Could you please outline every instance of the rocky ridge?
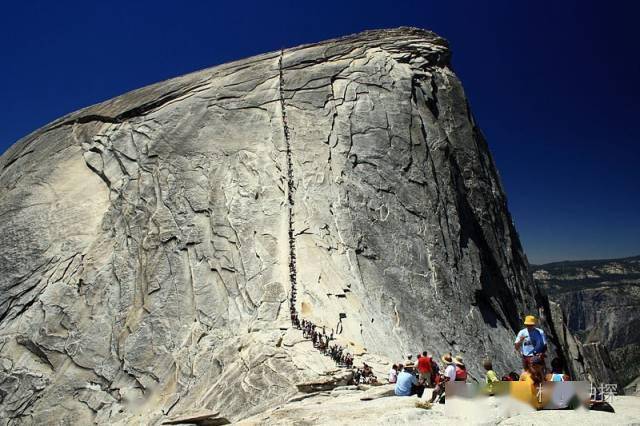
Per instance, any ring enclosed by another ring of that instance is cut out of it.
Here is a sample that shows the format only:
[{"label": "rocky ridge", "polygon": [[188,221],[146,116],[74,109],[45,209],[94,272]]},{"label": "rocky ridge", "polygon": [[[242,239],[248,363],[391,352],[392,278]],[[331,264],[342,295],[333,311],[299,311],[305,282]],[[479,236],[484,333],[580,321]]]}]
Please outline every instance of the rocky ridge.
[{"label": "rocky ridge", "polygon": [[190,413],[212,413],[233,421],[258,414],[321,383],[335,388],[346,380],[345,372],[313,348],[290,323],[290,295],[296,290],[295,308],[301,317],[340,332],[336,340],[384,374],[390,360],[427,348],[437,353],[463,354],[477,378],[482,358],[490,356],[499,370],[513,370],[520,364],[511,347],[523,314],[543,311],[542,297],[533,281],[506,205],[506,197],[486,143],[471,114],[461,84],[451,69],[448,42],[427,30],[402,28],[374,31],[252,57],[155,84],[68,115],[23,138],[0,157],[0,415],[5,424],[42,423],[52,418],[74,424],[147,422],[153,424]]}]

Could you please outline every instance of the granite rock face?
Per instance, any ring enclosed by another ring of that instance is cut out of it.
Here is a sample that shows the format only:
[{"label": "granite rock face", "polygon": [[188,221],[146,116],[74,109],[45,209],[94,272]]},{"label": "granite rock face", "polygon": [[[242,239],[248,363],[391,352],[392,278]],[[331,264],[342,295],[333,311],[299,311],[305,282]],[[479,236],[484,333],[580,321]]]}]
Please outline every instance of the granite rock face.
[{"label": "granite rock face", "polygon": [[539,296],[507,209],[505,195],[485,141],[471,115],[461,84],[451,68],[447,41],[426,30],[403,28],[370,32],[258,56],[159,83],[65,116],[19,141],[0,160],[0,418],[13,423],[42,423],[51,418],[78,424],[143,421],[156,424],[169,417],[207,411],[233,421],[258,413],[297,394],[296,385],[342,374],[290,325],[288,300],[295,282],[300,316],[341,332],[338,337],[355,353],[393,359],[427,348],[439,355],[448,351],[465,356],[473,375],[478,376],[482,358],[490,356],[500,371],[520,365],[511,345],[523,315],[538,312]]},{"label": "granite rock face", "polygon": [[[620,376],[615,369],[608,350],[601,342],[584,343],[576,337],[567,324],[567,320],[560,305],[552,300],[548,302],[553,333],[558,341],[559,352],[564,360],[566,369],[573,380],[586,380],[599,386],[603,384],[621,384]],[[623,387],[619,386],[618,394],[623,394]]]}]

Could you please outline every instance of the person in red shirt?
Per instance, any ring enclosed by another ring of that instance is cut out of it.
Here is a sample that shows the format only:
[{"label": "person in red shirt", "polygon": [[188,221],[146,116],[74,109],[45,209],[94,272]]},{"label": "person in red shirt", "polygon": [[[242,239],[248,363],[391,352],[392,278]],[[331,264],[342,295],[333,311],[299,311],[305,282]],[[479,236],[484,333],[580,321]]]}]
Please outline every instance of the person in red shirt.
[{"label": "person in red shirt", "polygon": [[427,351],[424,351],[418,361],[417,369],[419,373],[419,378],[424,381],[425,385],[431,387],[432,358],[428,355]]}]

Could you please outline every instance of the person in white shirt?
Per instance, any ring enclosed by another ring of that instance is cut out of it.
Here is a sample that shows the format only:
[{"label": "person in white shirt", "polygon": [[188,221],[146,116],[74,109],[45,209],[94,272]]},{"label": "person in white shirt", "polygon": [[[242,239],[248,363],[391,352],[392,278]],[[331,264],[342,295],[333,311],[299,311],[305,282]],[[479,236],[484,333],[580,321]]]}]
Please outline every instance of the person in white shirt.
[{"label": "person in white shirt", "polygon": [[446,367],[444,371],[444,375],[442,375],[440,381],[436,386],[433,391],[432,396],[430,402],[432,403],[439,397],[444,394],[445,390],[445,383],[449,381],[455,381],[456,371],[451,353],[441,356],[442,361]]},{"label": "person in white shirt", "polygon": [[449,354],[442,357],[443,362],[447,365],[444,372],[444,375],[447,379],[447,381],[455,381],[456,375],[456,369],[454,364],[453,363],[452,359],[451,354]]}]

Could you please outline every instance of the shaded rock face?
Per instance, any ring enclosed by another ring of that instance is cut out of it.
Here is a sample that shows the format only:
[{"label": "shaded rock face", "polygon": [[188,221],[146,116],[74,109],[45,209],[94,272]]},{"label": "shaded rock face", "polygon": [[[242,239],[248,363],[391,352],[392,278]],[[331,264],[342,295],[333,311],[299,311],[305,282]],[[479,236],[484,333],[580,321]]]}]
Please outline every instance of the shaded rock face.
[{"label": "shaded rock face", "polygon": [[[608,350],[601,342],[582,343],[568,327],[562,307],[554,301],[548,301],[550,321],[552,325],[553,333],[558,342],[559,352],[565,362],[565,368],[573,380],[586,380],[597,386],[604,384],[621,384],[621,380],[615,369]],[[623,393],[623,388],[619,385],[618,394]]]},{"label": "shaded rock face", "polygon": [[[561,310],[568,329],[579,341],[592,348],[602,346],[598,351],[591,350],[594,365],[606,365],[615,371],[618,377],[616,382],[624,386],[640,376],[640,256],[631,258],[596,261],[584,261],[562,262],[532,267],[534,278],[547,293],[550,300],[554,301]],[[603,356],[603,351],[608,353]]]},{"label": "shaded rock face", "polygon": [[431,32],[406,28],[371,32],[254,57],[153,85],[63,117],[18,142],[0,159],[0,273],[0,418],[29,423],[53,418],[82,423],[132,421],[139,414],[152,423],[181,413],[210,411],[232,420],[255,414],[296,394],[296,383],[314,383],[336,370],[293,330],[289,330],[289,296],[295,284],[300,317],[340,331],[339,338],[354,349],[395,359],[419,350],[461,353],[477,377],[483,356],[491,356],[500,371],[518,366],[512,343],[522,315],[536,312],[537,289],[527,273],[527,263],[507,210],[505,196],[488,148],[470,113],[461,84],[450,67],[448,43]]}]

